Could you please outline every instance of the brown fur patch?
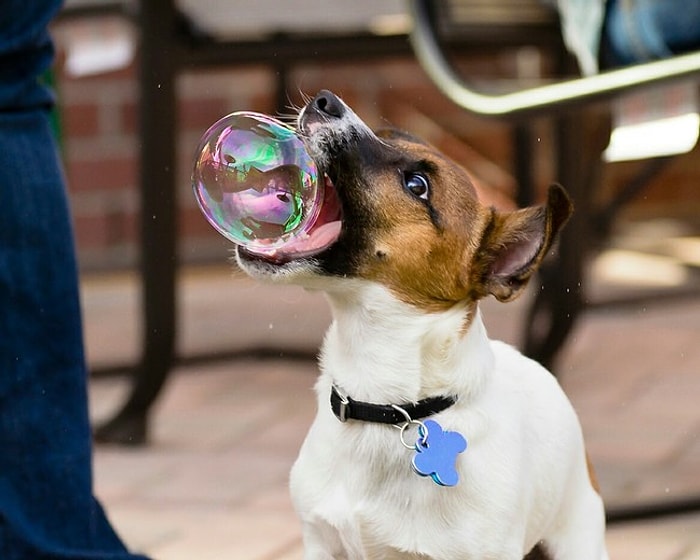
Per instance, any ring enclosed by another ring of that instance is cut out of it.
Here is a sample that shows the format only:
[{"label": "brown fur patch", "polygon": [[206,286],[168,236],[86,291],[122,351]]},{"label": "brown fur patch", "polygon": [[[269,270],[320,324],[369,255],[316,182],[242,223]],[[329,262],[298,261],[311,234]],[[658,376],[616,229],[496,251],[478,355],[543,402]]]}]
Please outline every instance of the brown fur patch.
[{"label": "brown fur patch", "polygon": [[429,311],[439,311],[469,299],[470,287],[465,281],[464,269],[474,259],[489,213],[479,202],[469,176],[461,167],[427,145],[400,139],[393,142],[396,147],[416,161],[430,163],[430,207],[411,197],[402,187],[400,174],[394,169],[385,169],[371,178],[374,188],[372,209],[377,219],[378,229],[374,237],[374,247],[362,267],[361,276],[382,282],[402,300]]},{"label": "brown fur patch", "polygon": [[393,134],[383,137],[401,156],[400,162],[418,166],[430,181],[429,200],[423,201],[411,196],[403,186],[403,170],[389,164],[367,171],[367,182],[370,186],[365,210],[371,214],[374,229],[370,235],[370,245],[359,268],[360,276],[382,283],[402,300],[430,312],[445,310],[461,302],[471,303],[491,293],[504,302],[516,298],[549,249],[557,232],[571,213],[571,203],[561,187],[551,187],[547,205],[501,214],[480,204],[470,178],[464,169],[429,145],[406,136]]},{"label": "brown fur patch", "polygon": [[600,493],[600,488],[597,476],[593,465],[587,453],[586,454],[586,459],[589,478],[591,482],[592,486],[599,495]]},{"label": "brown fur patch", "polygon": [[460,335],[465,335],[468,331],[472,324],[476,316],[477,310],[477,302],[470,302],[467,306],[466,313],[466,317],[460,331]]}]

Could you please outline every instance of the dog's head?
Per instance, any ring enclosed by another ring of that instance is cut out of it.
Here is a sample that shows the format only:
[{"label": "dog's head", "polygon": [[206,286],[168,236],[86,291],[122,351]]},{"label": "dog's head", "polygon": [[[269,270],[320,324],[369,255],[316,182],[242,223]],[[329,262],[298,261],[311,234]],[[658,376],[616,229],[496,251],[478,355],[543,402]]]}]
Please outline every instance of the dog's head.
[{"label": "dog's head", "polygon": [[[298,128],[308,151],[326,177],[326,203],[312,232],[314,252],[305,251],[297,258],[287,254],[282,262],[237,248],[238,264],[251,276],[295,283],[331,291],[340,289],[351,280],[381,283],[401,300],[429,311],[446,309],[460,302],[475,301],[490,294],[502,301],[511,300],[519,294],[549,249],[557,232],[570,216],[572,205],[562,187],[551,186],[546,204],[509,213],[499,213],[480,204],[470,178],[462,168],[432,147],[402,132],[382,131],[375,133],[341,100],[329,91],[322,91],[299,113]],[[327,226],[340,219],[343,227],[331,229]]]}]

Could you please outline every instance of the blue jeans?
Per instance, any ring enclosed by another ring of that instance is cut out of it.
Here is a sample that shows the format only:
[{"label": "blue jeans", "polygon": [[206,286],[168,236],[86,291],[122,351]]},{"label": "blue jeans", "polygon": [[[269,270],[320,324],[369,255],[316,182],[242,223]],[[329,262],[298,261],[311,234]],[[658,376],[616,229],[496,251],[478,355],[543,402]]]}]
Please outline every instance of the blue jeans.
[{"label": "blue jeans", "polygon": [[45,26],[61,5],[59,0],[0,0],[0,559],[5,560],[134,560],[139,557],[128,553],[92,494],[91,435],[87,411],[86,377],[74,247],[63,177],[48,119],[53,96],[37,79],[52,62],[53,50]]},{"label": "blue jeans", "polygon": [[603,40],[605,46],[603,54],[605,63],[610,66],[624,65],[669,57],[676,54],[700,48],[700,0],[608,0],[607,4],[605,28]]}]

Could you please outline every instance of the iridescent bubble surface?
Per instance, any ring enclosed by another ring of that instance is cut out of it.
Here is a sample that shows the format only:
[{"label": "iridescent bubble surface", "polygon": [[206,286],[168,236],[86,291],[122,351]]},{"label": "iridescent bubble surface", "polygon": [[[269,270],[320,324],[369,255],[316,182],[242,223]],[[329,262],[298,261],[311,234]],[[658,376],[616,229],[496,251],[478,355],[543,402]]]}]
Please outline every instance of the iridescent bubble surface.
[{"label": "iridescent bubble surface", "polygon": [[292,128],[266,115],[252,112],[236,112],[220,119],[204,134],[197,151],[192,179],[195,196],[207,220],[226,238],[253,251],[265,254],[274,254],[276,250],[304,236],[313,225],[323,201],[324,187],[320,186],[317,168]]}]

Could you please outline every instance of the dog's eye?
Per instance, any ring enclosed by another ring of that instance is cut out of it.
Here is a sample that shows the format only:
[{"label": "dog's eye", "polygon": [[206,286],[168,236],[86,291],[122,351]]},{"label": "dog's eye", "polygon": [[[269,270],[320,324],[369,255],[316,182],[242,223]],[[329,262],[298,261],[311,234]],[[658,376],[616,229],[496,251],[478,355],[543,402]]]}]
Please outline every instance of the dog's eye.
[{"label": "dog's eye", "polygon": [[404,186],[414,197],[427,201],[429,193],[429,182],[426,176],[420,173],[411,172],[404,175]]}]

